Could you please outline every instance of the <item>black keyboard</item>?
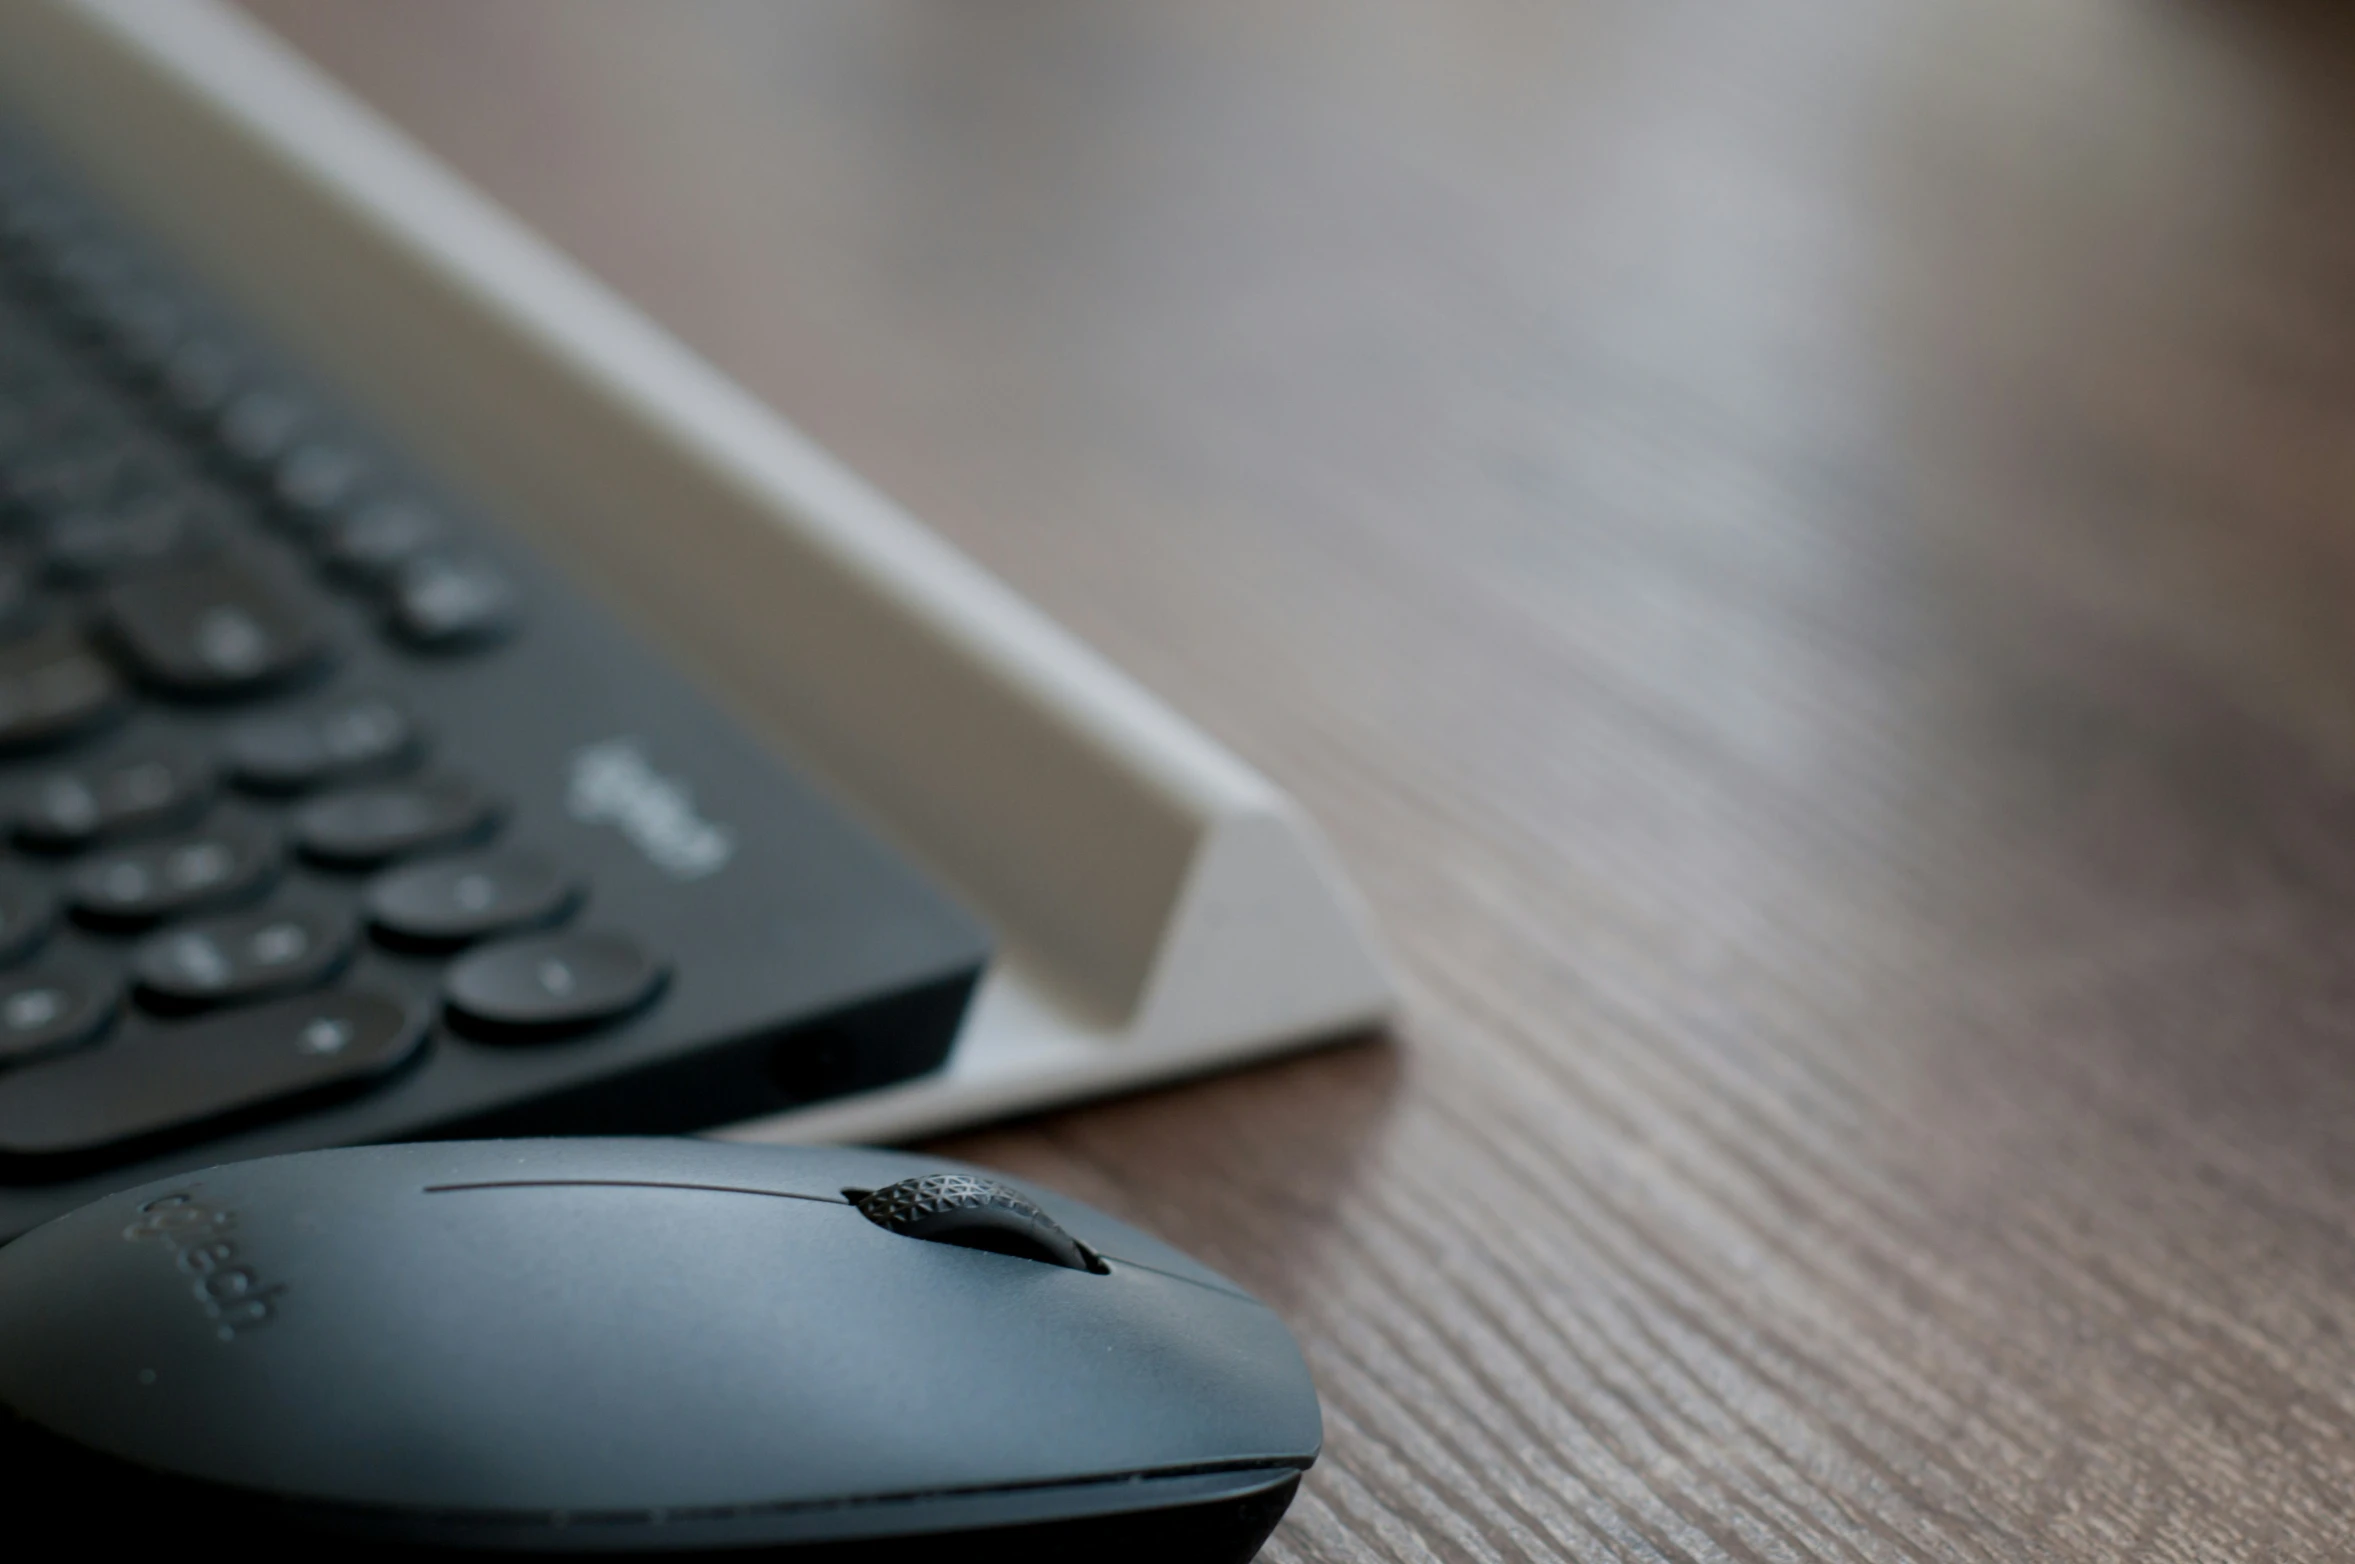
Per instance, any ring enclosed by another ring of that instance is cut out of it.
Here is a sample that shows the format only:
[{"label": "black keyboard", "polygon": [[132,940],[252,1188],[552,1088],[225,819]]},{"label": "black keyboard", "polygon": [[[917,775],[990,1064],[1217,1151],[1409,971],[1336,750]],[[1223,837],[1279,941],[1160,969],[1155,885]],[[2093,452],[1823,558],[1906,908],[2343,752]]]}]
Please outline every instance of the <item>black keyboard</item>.
[{"label": "black keyboard", "polygon": [[108,1189],[198,1164],[337,1143],[452,1135],[690,1130],[888,1083],[942,1062],[987,955],[983,931],[936,888],[721,716],[503,531],[474,516],[20,150],[0,149],[0,858],[0,1239]]}]

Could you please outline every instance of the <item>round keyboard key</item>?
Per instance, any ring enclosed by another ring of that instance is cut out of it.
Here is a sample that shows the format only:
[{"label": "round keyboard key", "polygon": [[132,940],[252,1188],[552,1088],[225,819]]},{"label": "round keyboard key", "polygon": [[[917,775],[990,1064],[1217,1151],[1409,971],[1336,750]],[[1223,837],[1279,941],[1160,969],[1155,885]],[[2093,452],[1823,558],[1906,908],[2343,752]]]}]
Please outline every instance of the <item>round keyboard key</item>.
[{"label": "round keyboard key", "polygon": [[73,1048],[94,1038],[110,1022],[119,1007],[120,987],[115,979],[81,963],[50,962],[0,978],[0,1064],[12,1064]]},{"label": "round keyboard key", "polygon": [[15,834],[28,846],[51,851],[75,851],[101,839],[164,827],[193,815],[211,794],[211,768],[195,753],[179,746],[145,746],[84,765],[57,769],[33,780],[22,795]]},{"label": "round keyboard key", "polygon": [[79,329],[95,330],[103,325],[106,302],[115,291],[128,285],[136,272],[131,256],[120,247],[102,240],[83,238],[62,249],[48,269],[48,283],[55,292],[59,315]]},{"label": "round keyboard key", "polygon": [[128,692],[113,668],[69,626],[54,623],[0,647],[0,752],[37,748],[76,736],[120,713],[128,701]]},{"label": "round keyboard key", "polygon": [[309,419],[301,403],[277,391],[258,388],[237,393],[222,408],[215,431],[219,450],[231,461],[254,468],[273,466],[293,449]]},{"label": "round keyboard key", "polygon": [[70,243],[79,225],[71,206],[51,193],[37,192],[13,201],[0,210],[0,248],[11,252],[21,265],[32,265],[35,257],[50,254]]},{"label": "round keyboard key", "polygon": [[522,1039],[579,1030],[622,1016],[649,1001],[667,977],[667,965],[628,934],[593,930],[529,936],[490,945],[458,961],[445,976],[445,996],[454,1022],[476,1033]]},{"label": "round keyboard key", "polygon": [[134,284],[109,293],[99,330],[106,350],[123,369],[143,378],[159,374],[187,333],[187,322],[181,310],[163,293]]},{"label": "round keyboard key", "polygon": [[539,853],[513,849],[427,862],[388,871],[369,883],[363,899],[378,936],[393,944],[433,949],[447,948],[557,922],[579,902],[583,891],[579,880]]},{"label": "round keyboard key", "polygon": [[59,910],[57,898],[52,888],[19,866],[0,865],[0,965],[13,964],[27,956],[45,941],[56,925]]},{"label": "round keyboard key", "polygon": [[264,559],[228,557],[190,568],[118,582],[99,595],[101,621],[140,676],[172,695],[217,699],[245,695],[313,673],[329,659],[332,650],[329,627],[312,592]]},{"label": "round keyboard key", "polygon": [[489,644],[513,632],[520,608],[515,590],[504,573],[488,561],[476,557],[430,554],[410,561],[393,575],[390,585],[390,625],[397,635],[411,644],[428,650],[455,650]]},{"label": "round keyboard key", "polygon": [[238,1003],[314,985],[340,968],[350,955],[356,939],[356,919],[345,909],[305,903],[289,904],[212,919],[150,935],[135,951],[131,965],[143,998],[158,1009],[179,1010]]},{"label": "round keyboard key", "polygon": [[277,838],[257,824],[227,818],[197,832],[113,850],[79,863],[68,877],[67,894],[76,915],[103,926],[137,927],[230,902],[259,888],[280,867],[281,851]]},{"label": "round keyboard key", "polygon": [[437,513],[410,500],[382,500],[332,524],[321,545],[322,559],[334,574],[358,586],[379,586],[447,539],[448,526]]},{"label": "round keyboard key", "polygon": [[10,544],[0,544],[0,638],[31,627],[39,617],[38,591],[40,568],[33,555],[26,549]]},{"label": "round keyboard key", "polygon": [[301,792],[397,766],[415,752],[421,735],[404,709],[382,695],[360,694],[308,711],[252,720],[232,730],[226,745],[233,779],[252,791],[276,794]]},{"label": "round keyboard key", "polygon": [[358,453],[338,444],[315,441],[296,446],[278,463],[271,479],[271,491],[283,518],[298,530],[307,530],[340,513],[358,496],[369,476],[368,464]]},{"label": "round keyboard key", "polygon": [[461,844],[492,828],[502,812],[496,801],[470,781],[448,772],[354,789],[319,798],[296,812],[293,825],[300,850],[315,861],[335,867],[366,868],[426,851]]},{"label": "round keyboard key", "polygon": [[209,423],[236,394],[241,382],[242,366],[236,353],[224,343],[210,337],[196,336],[179,341],[163,364],[160,380],[163,399],[168,409],[190,421]]}]

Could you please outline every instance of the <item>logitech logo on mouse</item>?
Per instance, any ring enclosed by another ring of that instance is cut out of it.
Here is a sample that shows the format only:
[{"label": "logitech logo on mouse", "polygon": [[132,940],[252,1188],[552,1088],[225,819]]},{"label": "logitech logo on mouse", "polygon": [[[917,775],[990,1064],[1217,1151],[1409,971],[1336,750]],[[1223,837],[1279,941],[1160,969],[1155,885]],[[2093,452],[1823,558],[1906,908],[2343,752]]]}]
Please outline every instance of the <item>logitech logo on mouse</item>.
[{"label": "logitech logo on mouse", "polygon": [[275,1301],[285,1287],[264,1283],[249,1264],[240,1264],[237,1244],[226,1235],[235,1227],[236,1213],[204,1203],[191,1193],[181,1190],[152,1199],[139,1207],[140,1218],[124,1229],[123,1238],[132,1243],[159,1243],[170,1255],[177,1270],[189,1281],[191,1294],[215,1325],[217,1337],[226,1342],[269,1323],[275,1316]]}]

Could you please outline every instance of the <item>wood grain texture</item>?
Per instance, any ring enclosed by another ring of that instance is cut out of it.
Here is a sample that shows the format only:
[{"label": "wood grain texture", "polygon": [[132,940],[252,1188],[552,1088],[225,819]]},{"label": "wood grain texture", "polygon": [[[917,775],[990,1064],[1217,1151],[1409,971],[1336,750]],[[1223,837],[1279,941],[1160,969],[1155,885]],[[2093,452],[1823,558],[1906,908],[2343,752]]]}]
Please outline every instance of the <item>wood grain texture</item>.
[{"label": "wood grain texture", "polygon": [[253,0],[257,11],[441,153],[1025,592],[1293,789],[1334,833],[1394,945],[1411,997],[1400,1038],[961,1140],[947,1149],[1054,1182],[1167,1234],[1276,1300],[1304,1338],[1328,1400],[1329,1448],[1269,1560],[2316,1560],[2355,1553],[2355,35],[2334,6],[2204,0],[1450,0],[1205,0],[1177,7],[1042,1]]}]

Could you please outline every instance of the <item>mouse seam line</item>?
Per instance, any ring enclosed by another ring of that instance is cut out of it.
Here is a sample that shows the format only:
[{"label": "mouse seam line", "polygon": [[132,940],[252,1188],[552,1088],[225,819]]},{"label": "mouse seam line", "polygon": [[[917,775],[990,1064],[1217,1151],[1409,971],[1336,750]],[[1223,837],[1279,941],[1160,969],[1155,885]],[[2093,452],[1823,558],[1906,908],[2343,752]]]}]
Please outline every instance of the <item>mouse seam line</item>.
[{"label": "mouse seam line", "polygon": [[[743,1194],[808,1201],[857,1209],[851,1203],[837,1198],[746,1187],[646,1180],[530,1179],[485,1181],[423,1186],[424,1194],[512,1188],[643,1188]],[[1093,1250],[1110,1261],[1257,1305],[1259,1301],[1239,1288],[1208,1281],[1132,1259],[1108,1250]]]},{"label": "mouse seam line", "polygon": [[1267,1307],[1260,1300],[1236,1287],[1205,1280],[1127,1258],[1116,1253],[1101,1251],[1107,1260],[1151,1273],[1166,1279],[1208,1290],[1262,1307]]},{"label": "mouse seam line", "polygon": [[848,1203],[836,1197],[746,1187],[649,1180],[591,1179],[521,1179],[517,1180],[492,1180],[424,1186],[422,1193],[441,1193],[514,1188],[642,1188],[742,1194],[804,1201],[848,1207]]}]

